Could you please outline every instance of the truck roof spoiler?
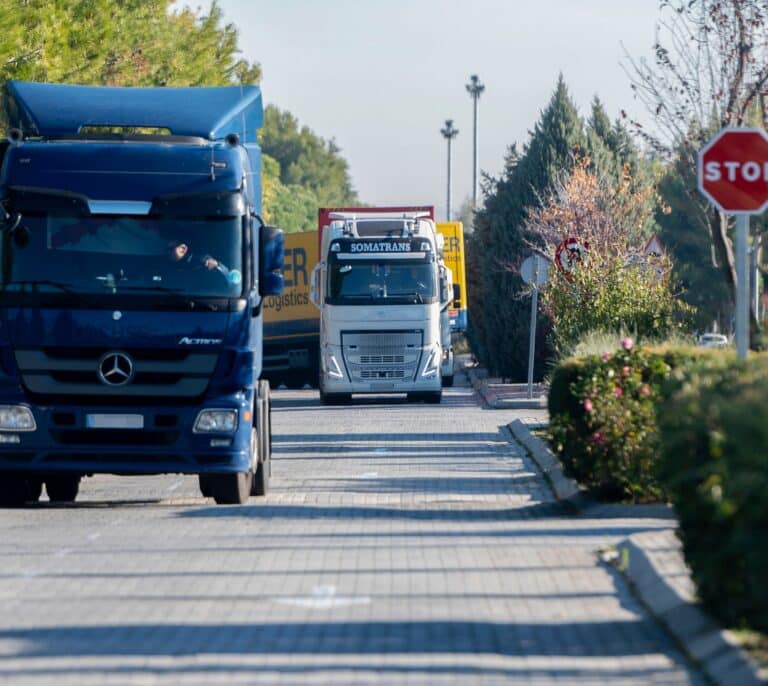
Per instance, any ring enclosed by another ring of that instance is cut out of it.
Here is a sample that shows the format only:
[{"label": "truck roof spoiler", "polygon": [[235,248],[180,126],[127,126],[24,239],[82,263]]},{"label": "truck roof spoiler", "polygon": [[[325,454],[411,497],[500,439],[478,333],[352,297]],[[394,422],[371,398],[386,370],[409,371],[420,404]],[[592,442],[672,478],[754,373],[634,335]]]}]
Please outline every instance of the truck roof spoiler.
[{"label": "truck roof spoiler", "polygon": [[388,212],[384,211],[380,212],[374,213],[340,212],[332,212],[327,216],[332,220],[348,220],[361,221],[381,219],[395,219],[399,218],[406,219],[419,219],[423,218],[430,219],[431,217],[430,213],[425,211],[405,212],[396,211]]},{"label": "truck roof spoiler", "polygon": [[168,130],[175,136],[197,137],[210,141],[221,140],[230,135],[236,135],[244,143],[256,143],[257,130],[263,125],[263,109],[261,91],[257,86],[194,87],[184,88],[147,88],[88,86],[24,82],[11,80],[6,82],[5,106],[9,127],[20,129],[26,137],[65,138],[78,137],[84,127],[131,127]]}]

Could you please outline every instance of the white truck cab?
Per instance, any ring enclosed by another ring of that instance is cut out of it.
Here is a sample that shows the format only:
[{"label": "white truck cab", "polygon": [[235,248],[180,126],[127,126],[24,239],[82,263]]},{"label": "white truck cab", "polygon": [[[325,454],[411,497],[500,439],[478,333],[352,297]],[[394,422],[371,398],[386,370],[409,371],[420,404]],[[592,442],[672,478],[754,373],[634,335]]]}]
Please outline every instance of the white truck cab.
[{"label": "white truck cab", "polygon": [[441,315],[451,302],[450,273],[442,262],[442,236],[436,232],[434,223],[425,213],[409,212],[356,215],[356,213],[330,213],[330,222],[322,231],[320,260],[313,273],[312,301],[320,310],[320,396],[323,403],[329,404],[349,401],[352,394],[406,393],[409,401],[441,402],[443,347]]}]

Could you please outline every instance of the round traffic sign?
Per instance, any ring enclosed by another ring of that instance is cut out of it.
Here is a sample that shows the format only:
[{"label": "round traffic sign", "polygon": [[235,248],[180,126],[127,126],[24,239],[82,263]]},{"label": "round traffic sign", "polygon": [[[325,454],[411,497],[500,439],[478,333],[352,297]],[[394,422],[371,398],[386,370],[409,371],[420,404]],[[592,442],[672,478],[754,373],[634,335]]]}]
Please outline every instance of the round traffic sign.
[{"label": "round traffic sign", "polygon": [[520,272],[521,277],[526,284],[530,284],[534,282],[535,275],[535,286],[541,286],[545,284],[548,278],[549,261],[540,255],[535,254],[526,258],[521,265]]},{"label": "round traffic sign", "polygon": [[571,274],[578,264],[586,264],[588,260],[589,242],[585,240],[583,241],[574,237],[570,237],[559,244],[556,250],[555,257],[555,263],[558,269],[569,279],[572,279]]}]

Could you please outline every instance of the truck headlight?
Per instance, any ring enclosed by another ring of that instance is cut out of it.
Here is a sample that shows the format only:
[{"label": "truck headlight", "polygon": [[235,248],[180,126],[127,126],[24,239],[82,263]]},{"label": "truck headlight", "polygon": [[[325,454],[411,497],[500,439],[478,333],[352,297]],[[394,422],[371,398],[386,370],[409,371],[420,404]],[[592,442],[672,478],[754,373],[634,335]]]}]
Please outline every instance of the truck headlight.
[{"label": "truck headlight", "polygon": [[237,430],[238,417],[238,413],[237,409],[207,409],[199,412],[195,421],[193,429],[193,433],[233,433]]},{"label": "truck headlight", "polygon": [[431,377],[437,374],[440,366],[441,360],[440,350],[439,346],[435,346],[430,349],[425,363],[421,373],[421,377]]},{"label": "truck headlight", "polygon": [[15,405],[0,405],[0,431],[29,432],[37,430],[36,423],[33,415],[31,411],[28,407]]},{"label": "truck headlight", "polygon": [[338,379],[343,379],[344,375],[334,354],[326,351],[324,354],[325,366],[325,370],[328,376]]}]

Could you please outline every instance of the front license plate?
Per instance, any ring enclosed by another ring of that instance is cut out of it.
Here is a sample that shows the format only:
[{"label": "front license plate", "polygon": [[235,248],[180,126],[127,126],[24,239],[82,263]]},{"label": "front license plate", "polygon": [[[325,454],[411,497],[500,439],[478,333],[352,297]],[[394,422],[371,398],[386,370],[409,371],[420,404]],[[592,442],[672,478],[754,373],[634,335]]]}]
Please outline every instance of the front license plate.
[{"label": "front license plate", "polygon": [[140,414],[88,414],[86,417],[86,427],[97,429],[144,429],[144,417]]}]

